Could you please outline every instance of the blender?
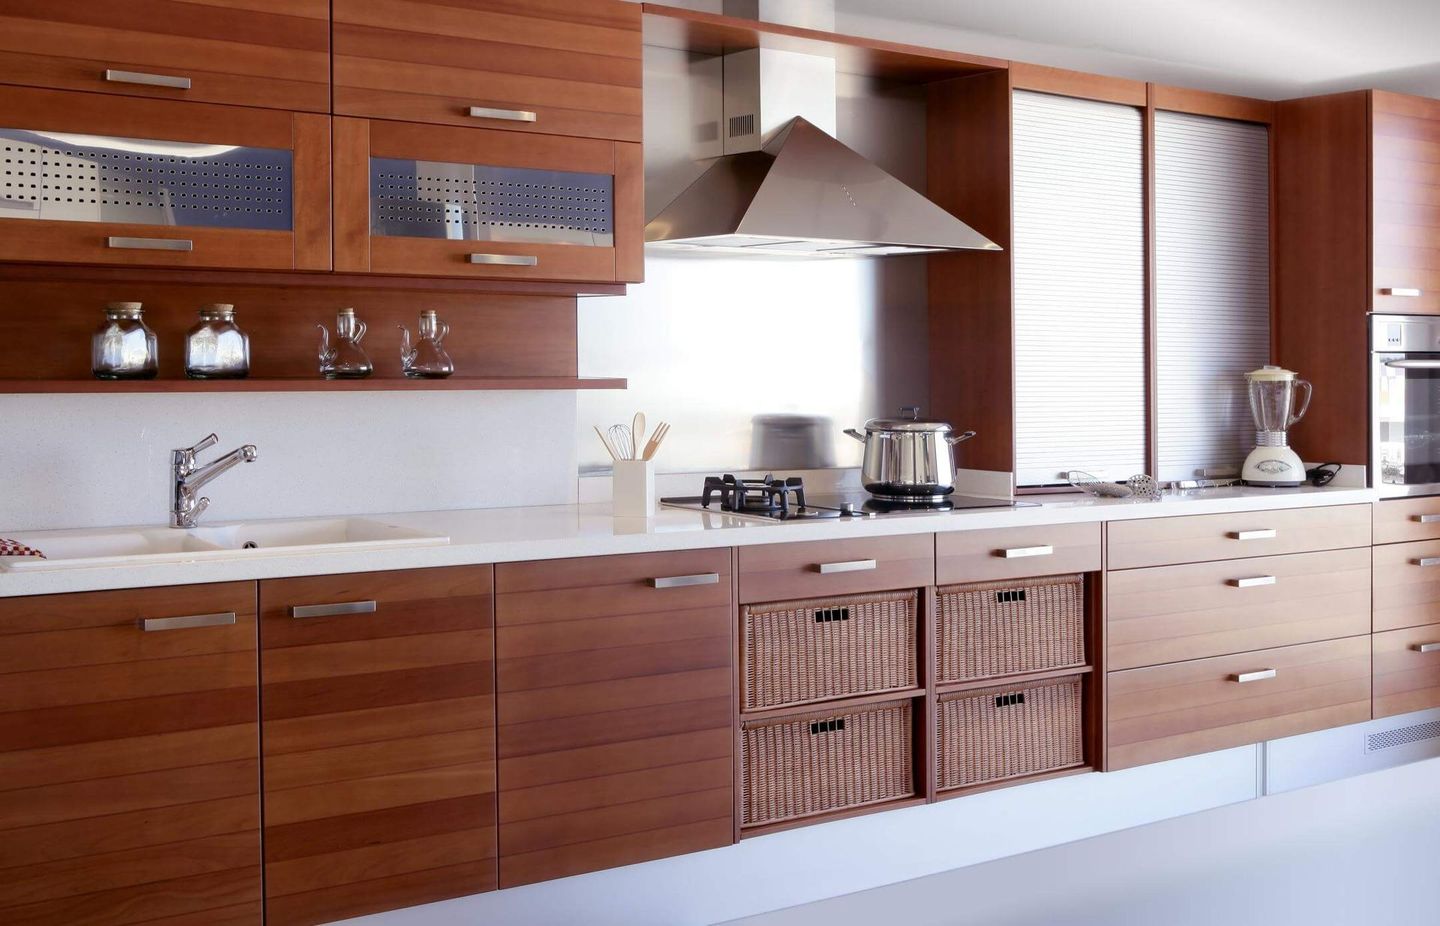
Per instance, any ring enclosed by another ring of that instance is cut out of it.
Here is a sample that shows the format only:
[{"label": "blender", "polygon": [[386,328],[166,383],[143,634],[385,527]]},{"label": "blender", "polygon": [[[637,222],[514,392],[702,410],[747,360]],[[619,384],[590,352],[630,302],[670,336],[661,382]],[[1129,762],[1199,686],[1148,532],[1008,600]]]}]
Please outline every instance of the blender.
[{"label": "blender", "polygon": [[[1287,429],[1303,418],[1310,402],[1312,388],[1309,382],[1299,379],[1296,373],[1276,366],[1268,365],[1246,374],[1250,407],[1256,424],[1256,447],[1247,456],[1242,469],[1242,478],[1247,484],[1274,487],[1296,487],[1305,480],[1305,468],[1299,456],[1288,446]],[[1298,393],[1303,393],[1297,409],[1296,400]]]}]

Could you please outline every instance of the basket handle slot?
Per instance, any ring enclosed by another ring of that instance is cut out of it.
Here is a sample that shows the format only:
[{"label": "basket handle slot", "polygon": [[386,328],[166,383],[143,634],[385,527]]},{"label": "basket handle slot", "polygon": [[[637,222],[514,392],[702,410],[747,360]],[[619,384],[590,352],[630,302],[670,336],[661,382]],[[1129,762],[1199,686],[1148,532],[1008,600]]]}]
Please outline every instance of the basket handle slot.
[{"label": "basket handle slot", "polygon": [[1021,705],[1025,704],[1025,696],[1024,692],[1014,692],[995,696],[995,706],[998,708],[1010,706]]},{"label": "basket handle slot", "polygon": [[840,731],[845,729],[845,719],[843,718],[835,718],[810,723],[809,728],[811,735],[819,735],[824,733]]},{"label": "basket handle slot", "polygon": [[815,623],[828,623],[842,621],[848,621],[850,618],[850,611],[849,607],[833,607],[831,608],[823,608],[815,610],[814,619]]},{"label": "basket handle slot", "polygon": [[995,592],[995,601],[1000,604],[1009,603],[1022,603],[1026,601],[1026,589],[1017,589],[1001,590]]}]

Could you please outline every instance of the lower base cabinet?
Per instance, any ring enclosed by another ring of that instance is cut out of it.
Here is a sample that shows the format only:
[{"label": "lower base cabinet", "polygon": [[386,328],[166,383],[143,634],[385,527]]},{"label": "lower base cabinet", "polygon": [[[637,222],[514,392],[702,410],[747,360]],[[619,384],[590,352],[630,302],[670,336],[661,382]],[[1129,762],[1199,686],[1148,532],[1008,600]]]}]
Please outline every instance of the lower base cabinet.
[{"label": "lower base cabinet", "polygon": [[496,566],[500,885],[509,887],[732,844],[734,837],[734,661],[731,550],[723,549],[509,564]]},{"label": "lower base cabinet", "polygon": [[270,926],[304,926],[493,890],[497,883],[492,567],[478,566],[274,580],[260,582],[262,692],[264,729],[266,922]]},{"label": "lower base cabinet", "polygon": [[259,926],[262,916],[259,739],[257,711],[255,585],[238,583],[0,599],[0,922],[12,926],[100,926],[153,923],[217,926]]},{"label": "lower base cabinet", "polygon": [[1379,718],[1440,707],[1440,626],[1430,625],[1413,628],[1376,633],[1373,638],[1374,717]]}]

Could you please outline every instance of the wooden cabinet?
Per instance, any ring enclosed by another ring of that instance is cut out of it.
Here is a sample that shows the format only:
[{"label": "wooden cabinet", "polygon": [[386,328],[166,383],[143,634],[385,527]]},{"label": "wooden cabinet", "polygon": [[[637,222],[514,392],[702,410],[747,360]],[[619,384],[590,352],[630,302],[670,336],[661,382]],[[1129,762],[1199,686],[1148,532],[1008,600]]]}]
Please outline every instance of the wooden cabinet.
[{"label": "wooden cabinet", "polygon": [[330,266],[330,119],[321,115],[3,86],[0,90],[0,154],[5,158],[6,184],[0,192],[0,253],[5,260],[191,268],[328,270]]},{"label": "wooden cabinet", "polygon": [[1373,506],[1373,537],[1376,545],[1429,540],[1440,540],[1440,496],[1421,496],[1423,497],[1389,499],[1378,501]]},{"label": "wooden cabinet", "polygon": [[495,735],[493,697],[493,607],[491,566],[471,566],[263,581],[260,586],[264,739],[266,922],[274,926],[319,923],[491,890],[496,886]]},{"label": "wooden cabinet", "polygon": [[641,9],[637,4],[607,0],[335,0],[335,110],[337,114],[637,142],[641,141],[642,99]]},{"label": "wooden cabinet", "polygon": [[324,0],[285,0],[281,2],[177,2],[173,0],[145,0],[124,4],[79,0],[13,0],[0,5],[0,83],[146,97],[320,112],[329,112],[330,52],[329,4]]},{"label": "wooden cabinet", "polygon": [[1440,706],[1440,629],[1432,625],[1377,633],[1373,637],[1373,677],[1374,717],[1381,718]]},{"label": "wooden cabinet", "polygon": [[254,583],[226,584],[0,599],[0,870],[0,920],[8,924],[196,923],[259,926],[261,919],[260,785]]},{"label": "wooden cabinet", "polygon": [[1354,547],[1368,547],[1371,541],[1370,504],[1145,519],[1111,522],[1107,527],[1107,567],[1113,570]]},{"label": "wooden cabinet", "polygon": [[1440,540],[1375,546],[1372,551],[1373,573],[1373,630],[1377,633],[1392,630],[1440,623]]},{"label": "wooden cabinet", "polygon": [[1108,771],[1364,721],[1371,717],[1370,637],[1366,635],[1109,673],[1108,686]]},{"label": "wooden cabinet", "polygon": [[740,602],[745,604],[842,595],[864,592],[925,587],[934,583],[935,534],[914,534],[901,536],[746,546],[738,548]]},{"label": "wooden cabinet", "polygon": [[1052,575],[1098,571],[1101,567],[1101,523],[1010,528],[1001,530],[948,532],[936,535],[936,582],[940,585],[968,582],[1021,578],[1045,574]]},{"label": "wooden cabinet", "polygon": [[1440,100],[1376,91],[1371,92],[1373,296],[1370,305],[1374,312],[1440,314],[1440,161],[1435,152],[1440,139]]},{"label": "wooden cabinet", "polygon": [[595,139],[557,137],[483,129],[339,118],[335,119],[335,269],[346,271],[494,279],[605,282],[640,281],[643,277],[643,168],[639,144]]},{"label": "wooden cabinet", "polygon": [[500,793],[500,884],[507,887],[730,844],[734,838],[734,706],[735,684],[731,550],[721,549],[510,564],[496,566],[498,726]]}]

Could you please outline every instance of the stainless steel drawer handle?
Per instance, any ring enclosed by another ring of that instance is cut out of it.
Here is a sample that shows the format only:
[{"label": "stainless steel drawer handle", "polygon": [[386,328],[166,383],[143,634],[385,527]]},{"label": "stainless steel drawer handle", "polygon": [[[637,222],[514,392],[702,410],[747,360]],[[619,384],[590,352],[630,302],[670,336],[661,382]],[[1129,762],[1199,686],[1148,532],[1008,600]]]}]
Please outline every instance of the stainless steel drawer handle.
[{"label": "stainless steel drawer handle", "polygon": [[317,605],[295,606],[290,607],[290,617],[297,619],[370,613],[377,612],[377,603],[373,600],[347,602]]},{"label": "stainless steel drawer handle", "polygon": [[1417,523],[1425,524],[1436,523],[1440,523],[1440,514],[1421,514],[1411,516],[1411,520]]},{"label": "stainless steel drawer handle", "polygon": [[532,111],[514,110],[476,106],[470,106],[468,112],[471,117],[532,123],[537,122],[537,113]]},{"label": "stainless steel drawer handle", "polygon": [[1038,545],[1029,547],[1009,548],[997,550],[995,555],[1004,558],[1019,558],[1052,555],[1054,551],[1053,545]]},{"label": "stainless steel drawer handle", "polygon": [[479,253],[470,253],[468,257],[468,262],[475,265],[512,266],[535,267],[540,262],[537,256]]},{"label": "stainless steel drawer handle", "polygon": [[648,583],[656,589],[660,589],[712,585],[718,584],[720,580],[719,574],[715,573],[700,574],[650,578]]},{"label": "stainless steel drawer handle", "polygon": [[1432,642],[1426,643],[1416,644],[1412,646],[1413,650],[1420,653],[1425,653],[1440,652],[1440,642]]},{"label": "stainless steel drawer handle", "polygon": [[1233,587],[1242,589],[1256,587],[1274,585],[1277,583],[1277,578],[1272,575],[1267,575],[1263,576],[1259,576],[1240,578],[1227,580],[1227,584]]},{"label": "stainless steel drawer handle", "polygon": [[1402,297],[1420,297],[1422,294],[1422,290],[1417,288],[1398,288],[1389,287],[1380,289],[1382,295]]},{"label": "stainless steel drawer handle", "polygon": [[193,241],[188,239],[153,238],[137,237],[111,236],[106,239],[109,248],[124,249],[159,250],[189,252],[194,250]]},{"label": "stainless steel drawer handle", "polygon": [[140,624],[144,631],[150,632],[233,625],[237,623],[237,612],[219,612],[215,613],[161,618],[143,619]]},{"label": "stainless steel drawer handle", "polygon": [[1231,680],[1241,684],[1271,679],[1275,678],[1278,674],[1278,670],[1274,669],[1266,669],[1239,674],[1231,676]]},{"label": "stainless steel drawer handle", "polygon": [[816,569],[821,574],[833,574],[874,570],[879,567],[876,559],[862,560],[817,564]]},{"label": "stainless steel drawer handle", "polygon": [[1440,557],[1422,557],[1417,559],[1411,560],[1411,564],[1422,567],[1429,567],[1440,566]]},{"label": "stainless steel drawer handle", "polygon": [[1231,539],[1243,541],[1266,539],[1273,539],[1277,537],[1277,530],[1273,529],[1256,529],[1254,530],[1243,530],[1231,532],[1229,535]]},{"label": "stainless steel drawer handle", "polygon": [[104,73],[104,81],[111,82],[152,86],[186,90],[191,89],[191,78],[180,76],[173,76],[113,69],[106,69]]}]

